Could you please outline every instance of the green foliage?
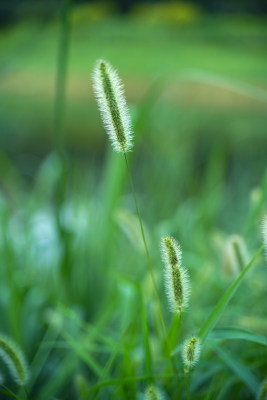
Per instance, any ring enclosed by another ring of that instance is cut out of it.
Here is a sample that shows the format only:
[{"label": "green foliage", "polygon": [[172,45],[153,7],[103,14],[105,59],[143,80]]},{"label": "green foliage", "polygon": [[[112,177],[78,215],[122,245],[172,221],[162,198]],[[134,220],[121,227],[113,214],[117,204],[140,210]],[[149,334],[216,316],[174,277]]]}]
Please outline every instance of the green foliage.
[{"label": "green foliage", "polygon": [[227,305],[238,288],[248,271],[251,269],[259,255],[263,252],[263,247],[261,247],[254,256],[238,277],[233,283],[226,291],[223,296],[220,300],[216,305],[211,313],[200,329],[199,333],[199,337],[202,343],[206,340],[206,338],[217,322],[221,316]]},{"label": "green foliage", "polygon": [[[60,138],[55,154],[51,145],[52,107],[56,58],[57,25],[53,22],[43,27],[25,24],[0,33],[1,65],[0,113],[2,137],[0,157],[1,188],[0,199],[0,306],[2,330],[23,348],[31,373],[25,389],[19,388],[1,364],[1,399],[35,400],[58,399],[142,399],[148,386],[162,387],[167,398],[174,400],[186,399],[188,382],[184,378],[180,344],[182,332],[186,338],[198,331],[203,345],[200,360],[190,379],[191,399],[197,399],[244,400],[260,392],[267,368],[266,311],[263,302],[266,289],[266,263],[260,253],[260,224],[266,211],[267,191],[266,150],[266,115],[265,26],[261,20],[233,20],[226,18],[205,18],[192,26],[139,24],[136,20],[120,20],[106,19],[89,25],[79,13],[79,23],[74,19],[69,60],[65,53],[68,42],[63,40],[61,61],[65,72],[69,71],[70,81],[59,84],[58,113],[60,131],[66,133],[66,148]],[[119,68],[127,87],[127,97],[132,105],[130,109],[136,131],[135,150],[128,158],[144,225],[144,230],[171,348],[171,357],[162,325],[159,306],[149,272],[139,225],[123,159],[108,148],[104,155],[104,135],[92,96],[88,94],[88,69],[103,54]],[[185,264],[190,266],[192,293],[191,306],[182,321],[168,311],[163,286],[163,276],[158,242],[167,231],[182,243]],[[226,244],[233,234],[238,236],[250,254],[256,254],[248,264],[236,249],[239,276],[225,276],[223,261]]]}]

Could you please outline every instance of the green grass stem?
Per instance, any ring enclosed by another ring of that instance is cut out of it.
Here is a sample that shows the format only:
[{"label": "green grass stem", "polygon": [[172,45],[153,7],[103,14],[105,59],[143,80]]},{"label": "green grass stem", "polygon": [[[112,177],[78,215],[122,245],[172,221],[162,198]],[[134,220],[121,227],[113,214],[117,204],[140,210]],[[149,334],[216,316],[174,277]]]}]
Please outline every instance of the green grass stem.
[{"label": "green grass stem", "polygon": [[160,317],[165,336],[166,341],[168,348],[170,358],[173,366],[173,370],[176,371],[176,367],[173,359],[169,337],[165,321],[161,304],[160,297],[156,282],[154,275],[152,263],[149,252],[147,244],[144,230],[141,216],[136,196],[133,182],[128,162],[127,157],[125,153],[123,153],[124,155],[125,160],[128,174],[131,187],[137,214],[140,226],[141,233],[145,248],[146,255],[150,272],[151,278],[156,296],[158,302]]}]

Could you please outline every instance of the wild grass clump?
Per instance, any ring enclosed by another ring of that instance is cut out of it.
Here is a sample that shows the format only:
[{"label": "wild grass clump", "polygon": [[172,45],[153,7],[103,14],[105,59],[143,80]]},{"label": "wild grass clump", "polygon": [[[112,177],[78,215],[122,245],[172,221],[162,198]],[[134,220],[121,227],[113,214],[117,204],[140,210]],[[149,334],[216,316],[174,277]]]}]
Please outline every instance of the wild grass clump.
[{"label": "wild grass clump", "polygon": [[[153,88],[147,97],[136,110],[134,127],[141,132],[153,108],[153,127],[159,123],[159,136],[152,130],[146,141],[150,155],[141,158],[132,180],[131,170],[136,167],[128,153],[133,146],[133,129],[121,82],[115,69],[106,61],[100,60],[96,65],[93,77],[96,96],[105,128],[117,154],[109,153],[105,166],[101,166],[101,179],[96,179],[94,168],[86,168],[86,180],[80,166],[67,161],[62,171],[47,159],[41,167],[33,191],[26,195],[19,180],[9,188],[4,178],[0,199],[0,253],[2,258],[0,301],[2,324],[6,332],[19,343],[25,343],[31,367],[30,378],[25,357],[12,340],[0,336],[0,356],[9,367],[3,383],[0,373],[0,398],[23,400],[72,399],[170,400],[198,399],[243,400],[257,396],[266,397],[265,385],[261,386],[258,380],[265,376],[267,355],[266,323],[263,305],[265,274],[262,252],[267,246],[266,217],[263,224],[263,244],[250,260],[248,246],[256,240],[255,223],[263,214],[267,183],[262,183],[260,202],[251,210],[248,224],[242,213],[229,222],[230,211],[226,209],[230,197],[224,187],[223,173],[229,178],[229,166],[225,161],[229,142],[216,135],[211,145],[187,135],[179,135],[169,121],[169,113],[163,116],[154,110],[157,89]],[[126,222],[134,228],[131,243],[117,231],[117,207],[126,209],[135,205],[137,216]],[[230,250],[231,274],[225,280],[220,263],[224,251],[225,236]],[[127,173],[134,200],[123,195]],[[142,210],[147,204],[151,220],[144,229]],[[235,231],[237,220],[245,230],[237,236],[224,233]],[[0,153],[2,170],[15,172]],[[164,265],[162,269],[158,243],[164,232],[172,232],[173,236],[163,236],[160,244]],[[145,245],[131,248],[137,233]],[[147,183],[135,192],[134,179]],[[250,271],[250,276],[243,291],[237,291]],[[149,156],[154,160],[154,174],[149,167]],[[169,305],[165,308],[164,285]],[[262,261],[262,269],[252,271]],[[190,277],[184,264],[189,265]],[[64,146],[59,143],[59,154]],[[244,209],[245,199],[239,209]],[[139,197],[143,200],[139,209]],[[229,304],[226,319],[224,313]]]},{"label": "wild grass clump", "polygon": [[[177,241],[171,236],[163,237],[161,241],[162,256],[165,267],[165,288],[171,311],[179,315],[179,325],[181,336],[182,351],[180,352],[179,346],[173,351],[171,347],[171,343],[162,308],[161,301],[154,274],[154,268],[152,264],[141,217],[126,153],[132,146],[132,131],[130,119],[121,83],[116,72],[106,61],[99,60],[94,71],[94,88],[104,125],[116,151],[123,153],[127,169],[140,226],[140,232],[144,245],[151,277],[158,302],[158,309],[165,335],[169,361],[173,364],[173,378],[177,379],[179,372],[177,365],[182,361],[183,365],[185,389],[189,400],[191,394],[190,381],[192,371],[199,361],[201,350],[209,334],[213,329],[238,287],[260,253],[262,249],[258,250],[254,257],[247,264],[247,255],[244,251],[245,245],[242,238],[235,236],[231,237],[231,248],[237,265],[237,269],[240,273],[237,278],[228,289],[205,320],[199,330],[199,335],[191,337],[184,342],[183,337],[182,313],[189,305],[190,288],[188,271],[182,264],[182,253],[181,248]],[[160,400],[162,396],[155,386],[150,386],[145,392],[145,400]],[[149,340],[150,328],[146,319],[145,321],[145,353],[151,355]],[[148,359],[149,370],[153,370],[152,359]],[[264,221],[264,242],[266,247],[266,225]],[[173,357],[176,353],[181,354],[177,359]],[[143,310],[143,316],[147,313]],[[176,340],[178,344],[178,333]]]}]

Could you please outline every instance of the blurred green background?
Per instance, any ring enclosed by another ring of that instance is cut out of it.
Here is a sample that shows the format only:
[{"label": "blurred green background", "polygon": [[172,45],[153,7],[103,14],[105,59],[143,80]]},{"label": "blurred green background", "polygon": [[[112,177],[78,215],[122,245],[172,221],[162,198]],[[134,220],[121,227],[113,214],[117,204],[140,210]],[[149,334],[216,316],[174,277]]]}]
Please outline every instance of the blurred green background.
[{"label": "blurred green background", "polygon": [[[267,180],[266,167],[267,127],[267,10],[265,2],[233,1],[149,1],[92,2],[64,1],[0,1],[0,126],[1,130],[0,167],[0,252],[1,256],[0,283],[1,330],[19,343],[31,365],[31,378],[28,390],[31,399],[74,398],[89,398],[89,388],[104,379],[143,375],[147,359],[142,352],[142,322],[139,317],[142,303],[150,325],[155,369],[165,368],[166,360],[157,357],[159,324],[137,220],[122,156],[112,152],[93,96],[91,74],[97,59],[105,58],[116,68],[124,83],[135,131],[135,145],[130,157],[130,163],[168,324],[172,322],[164,296],[159,241],[163,234],[172,234],[180,241],[192,280],[192,310],[186,314],[185,334],[189,335],[198,328],[241,267],[234,258],[231,246],[231,235],[238,234],[245,247],[246,261],[260,244],[260,222],[266,210]],[[225,349],[236,354],[253,375],[251,385],[247,385],[247,375],[233,374],[231,367],[212,352],[208,353],[192,383],[196,398],[204,398],[209,391],[222,398],[250,399],[252,386],[256,387],[267,373],[267,351],[260,346],[232,341]],[[263,257],[223,316],[223,327],[235,326],[267,336],[266,309],[266,276]],[[139,399],[145,383],[130,385],[121,383],[117,386],[106,386],[96,393],[99,399],[124,398]],[[172,399],[179,399],[167,382],[161,384]],[[16,387],[6,372],[6,383],[16,394]],[[226,388],[213,381],[219,371]]]}]

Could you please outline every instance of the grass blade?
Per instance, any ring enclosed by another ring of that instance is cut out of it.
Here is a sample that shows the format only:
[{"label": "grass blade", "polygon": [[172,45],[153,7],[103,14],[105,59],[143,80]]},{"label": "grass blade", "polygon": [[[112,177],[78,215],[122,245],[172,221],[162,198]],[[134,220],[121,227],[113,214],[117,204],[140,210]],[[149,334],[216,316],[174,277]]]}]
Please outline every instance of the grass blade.
[{"label": "grass blade", "polygon": [[252,258],[245,268],[238,277],[226,291],[222,297],[216,305],[211,313],[207,319],[203,324],[200,329],[198,335],[202,343],[205,341],[208,335],[212,330],[221,316],[225,309],[227,305],[233,296],[246,275],[253,265],[258,256],[262,253],[263,249],[263,245],[260,248]]},{"label": "grass blade", "polygon": [[[39,375],[47,360],[55,344],[58,337],[59,333],[54,327],[49,326],[43,338],[34,358],[31,365],[31,380],[29,384],[31,388],[34,384]],[[49,347],[45,347],[46,343],[49,343]]]},{"label": "grass blade", "polygon": [[141,308],[142,328],[143,338],[143,342],[145,358],[145,370],[147,375],[152,375],[152,360],[150,344],[149,332],[149,328],[147,323],[148,319],[147,313],[144,296],[141,286],[139,285],[138,287],[140,295]]},{"label": "grass blade", "polygon": [[184,73],[184,77],[194,82],[198,82],[203,83],[210,85],[239,94],[245,96],[252,98],[252,99],[266,103],[267,101],[267,94],[266,90],[257,87],[244,82],[217,74],[215,74],[201,70],[191,69]]},{"label": "grass blade", "polygon": [[221,346],[215,345],[213,347],[216,352],[225,364],[239,377],[250,390],[252,393],[256,395],[258,391],[259,383],[254,375],[245,366],[235,359],[231,357],[231,355],[220,347]]},{"label": "grass blade", "polygon": [[65,387],[66,383],[71,380],[74,374],[77,369],[78,362],[77,357],[72,355],[73,354],[68,354],[53,372],[50,377],[45,383],[40,390],[36,398],[38,400],[46,400],[51,398],[52,396],[57,395],[60,390]]},{"label": "grass blade", "polygon": [[230,328],[232,329],[225,329],[215,330],[209,334],[209,339],[217,339],[244,340],[260,344],[267,346],[267,337],[257,334],[251,332],[243,331],[245,330]]},{"label": "grass blade", "polygon": [[100,366],[94,359],[94,358],[89,355],[85,350],[80,342],[79,342],[73,338],[67,332],[63,333],[62,334],[62,335],[69,345],[70,347],[80,359],[84,361],[98,377],[101,377],[103,373],[103,369]]}]

